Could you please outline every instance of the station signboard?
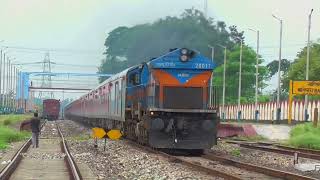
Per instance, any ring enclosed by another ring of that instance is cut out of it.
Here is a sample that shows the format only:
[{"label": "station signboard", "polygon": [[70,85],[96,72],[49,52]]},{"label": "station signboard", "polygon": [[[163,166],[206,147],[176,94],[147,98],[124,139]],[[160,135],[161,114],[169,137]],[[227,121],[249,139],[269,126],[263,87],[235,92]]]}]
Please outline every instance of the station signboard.
[{"label": "station signboard", "polygon": [[290,80],[289,99],[289,103],[288,120],[288,124],[291,124],[292,116],[292,108],[293,96],[298,95],[320,95],[320,81],[294,81]]},{"label": "station signboard", "polygon": [[295,95],[320,95],[320,81],[292,81],[292,94]]}]

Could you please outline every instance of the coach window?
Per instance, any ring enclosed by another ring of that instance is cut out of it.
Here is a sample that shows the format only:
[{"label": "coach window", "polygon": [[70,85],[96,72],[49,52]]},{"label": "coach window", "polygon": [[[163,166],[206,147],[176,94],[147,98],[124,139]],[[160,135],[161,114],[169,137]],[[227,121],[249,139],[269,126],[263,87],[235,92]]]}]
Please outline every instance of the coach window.
[{"label": "coach window", "polygon": [[118,102],[119,104],[118,99],[118,93],[119,83],[118,80],[115,84],[115,106],[114,113],[117,114],[118,110]]},{"label": "coach window", "polygon": [[109,85],[109,109],[110,107],[109,111],[111,115],[113,110],[114,104],[114,86],[111,82]]}]

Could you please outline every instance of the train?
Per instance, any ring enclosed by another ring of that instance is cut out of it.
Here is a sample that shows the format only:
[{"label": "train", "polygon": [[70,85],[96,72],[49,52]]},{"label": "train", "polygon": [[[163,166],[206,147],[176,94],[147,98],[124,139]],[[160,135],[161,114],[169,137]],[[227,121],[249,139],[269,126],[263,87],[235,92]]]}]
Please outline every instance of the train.
[{"label": "train", "polygon": [[57,120],[59,118],[60,110],[60,100],[54,99],[47,99],[43,100],[43,105],[42,118],[49,120]]},{"label": "train", "polygon": [[209,102],[212,83],[213,69],[217,66],[212,60],[204,56],[197,51],[185,48],[175,48],[161,56],[131,67],[107,79],[98,86],[82,96],[67,105],[64,110],[65,118],[77,121],[81,121],[95,127],[101,127],[107,130],[116,129],[120,130],[126,138],[127,138],[152,147],[162,149],[174,149],[201,150],[208,149],[217,143],[217,126],[219,122],[218,109],[213,107]]}]

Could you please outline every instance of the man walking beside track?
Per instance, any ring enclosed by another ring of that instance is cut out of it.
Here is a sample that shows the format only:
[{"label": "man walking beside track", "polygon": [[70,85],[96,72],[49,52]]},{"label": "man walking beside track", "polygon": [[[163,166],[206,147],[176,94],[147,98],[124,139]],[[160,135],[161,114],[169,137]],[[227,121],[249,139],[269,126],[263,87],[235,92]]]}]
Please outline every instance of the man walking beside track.
[{"label": "man walking beside track", "polygon": [[32,137],[32,145],[33,149],[34,147],[38,148],[39,146],[39,141],[40,125],[40,119],[38,118],[38,114],[39,113],[35,112],[33,117],[30,122],[31,123]]}]

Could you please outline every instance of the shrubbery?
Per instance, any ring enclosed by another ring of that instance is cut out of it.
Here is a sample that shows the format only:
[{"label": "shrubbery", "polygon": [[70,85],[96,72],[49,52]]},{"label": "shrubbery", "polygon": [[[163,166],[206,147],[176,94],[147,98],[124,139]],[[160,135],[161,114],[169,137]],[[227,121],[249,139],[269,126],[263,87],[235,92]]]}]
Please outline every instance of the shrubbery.
[{"label": "shrubbery", "polygon": [[24,140],[32,135],[31,134],[30,132],[23,131],[21,132],[14,128],[10,127],[9,126],[27,119],[31,117],[31,115],[0,115],[0,149],[4,149],[10,144],[8,143]]},{"label": "shrubbery", "polygon": [[8,115],[0,115],[0,125],[4,125],[6,126],[17,123],[18,122],[20,122],[24,120],[28,119],[32,117],[32,115],[27,115],[29,114],[23,115],[19,115],[12,114]]},{"label": "shrubbery", "polygon": [[0,149],[3,149],[7,147],[9,143],[26,139],[27,138],[31,136],[30,132],[23,131],[21,132],[14,129],[8,128],[9,127],[0,126]]},{"label": "shrubbery", "polygon": [[304,124],[297,125],[291,130],[290,135],[289,144],[296,147],[306,148],[315,149],[319,149],[320,151],[320,127],[313,127],[312,123],[306,123]]}]

